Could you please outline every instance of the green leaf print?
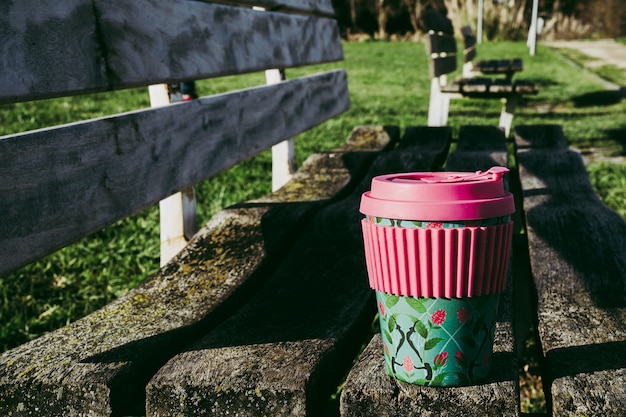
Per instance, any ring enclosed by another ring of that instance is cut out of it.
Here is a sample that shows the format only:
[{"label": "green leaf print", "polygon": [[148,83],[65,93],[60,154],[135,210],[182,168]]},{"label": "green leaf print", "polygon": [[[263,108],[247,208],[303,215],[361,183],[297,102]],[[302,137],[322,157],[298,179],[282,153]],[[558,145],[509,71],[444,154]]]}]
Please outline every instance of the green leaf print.
[{"label": "green leaf print", "polygon": [[427,310],[424,305],[422,301],[416,298],[410,297],[405,297],[405,299],[408,305],[415,310],[420,313],[426,313]]},{"label": "green leaf print", "polygon": [[393,340],[391,334],[386,330],[381,328],[382,334],[387,342],[390,344],[393,344]]},{"label": "green leaf print", "polygon": [[420,336],[425,339],[428,337],[428,330],[424,324],[420,321],[416,321],[418,322],[415,322],[415,329]]},{"label": "green leaf print", "polygon": [[437,337],[432,337],[434,338],[428,339],[425,343],[424,348],[425,350],[429,350],[433,348],[442,341],[445,339]]},{"label": "green leaf print", "polygon": [[441,373],[436,375],[433,379],[430,384],[432,386],[441,386],[445,377],[448,375],[448,372],[443,372]]},{"label": "green leaf print", "polygon": [[395,295],[387,294],[386,296],[385,303],[388,308],[390,308],[396,305],[400,299],[400,297]]},{"label": "green leaf print", "polygon": [[421,221],[411,221],[411,222],[415,227],[419,227],[418,228],[423,226],[423,222]]},{"label": "green leaf print", "polygon": [[393,333],[396,327],[396,320],[398,316],[398,314],[393,314],[389,319],[387,325],[388,323],[388,329],[390,333]]}]

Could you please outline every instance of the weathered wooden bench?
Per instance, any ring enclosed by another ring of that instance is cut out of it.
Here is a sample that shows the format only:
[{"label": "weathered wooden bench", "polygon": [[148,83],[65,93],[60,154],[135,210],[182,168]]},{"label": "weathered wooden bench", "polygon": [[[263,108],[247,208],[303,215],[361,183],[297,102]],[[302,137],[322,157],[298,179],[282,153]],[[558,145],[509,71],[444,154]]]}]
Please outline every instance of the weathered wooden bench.
[{"label": "weathered wooden bench", "polygon": [[[61,416],[336,415],[351,416],[460,415],[520,416],[517,348],[524,339],[519,323],[536,315],[544,355],[546,385],[554,415],[623,415],[626,405],[623,349],[625,342],[625,223],[601,203],[591,189],[578,156],[567,149],[559,129],[553,126],[517,127],[518,167],[514,166],[508,181],[519,202],[510,281],[499,308],[493,372],[482,385],[442,389],[406,385],[385,374],[377,325],[372,291],[368,289],[358,206],[374,175],[391,172],[446,169],[479,171],[510,161],[505,133],[494,126],[465,126],[454,139],[450,127],[408,127],[405,132],[389,127],[355,127],[342,148],[311,155],[283,186],[267,196],[219,211],[158,273],[114,302],[80,320],[0,355],[0,415],[15,416]],[[0,275],[210,176],[347,109],[349,103],[345,71],[335,71],[160,107],[0,138]],[[163,83],[340,60],[341,44],[329,1],[243,1],[226,5],[192,1],[126,2],[76,0],[62,3],[21,1],[0,17],[0,27],[11,39],[0,46],[2,62],[10,55],[20,67],[7,67],[0,79],[0,103],[148,85],[155,95],[164,93]],[[180,235],[165,238],[165,256],[183,240],[185,218],[176,218]],[[532,272],[537,288],[537,308],[523,293]],[[55,49],[57,39],[79,40],[80,48]],[[177,197],[172,204],[181,207],[186,198]],[[268,11],[252,11],[251,6],[264,6]],[[590,249],[581,236],[594,242]]]},{"label": "weathered wooden bench", "polygon": [[470,78],[479,75],[503,75],[510,81],[516,73],[523,70],[523,60],[520,58],[510,58],[491,59],[474,61],[477,55],[477,40],[470,26],[462,26],[461,31],[463,39],[463,77]]},{"label": "weathered wooden bench", "polygon": [[547,399],[554,415],[583,416],[618,416],[626,414],[626,224],[617,214],[602,203],[595,193],[586,174],[581,156],[569,149],[560,126],[517,127],[515,137],[526,221],[526,226],[531,270],[536,290],[537,327],[543,351],[543,373],[547,390]]},{"label": "weathered wooden bench", "polygon": [[[494,367],[488,380],[479,386],[438,389],[408,385],[389,378],[380,359],[382,343],[380,334],[375,335],[353,368],[342,391],[341,404],[342,416],[376,415],[519,416],[516,348],[523,341],[524,323],[531,316],[535,319],[543,354],[541,362],[549,416],[620,416],[626,411],[626,225],[620,217],[601,202],[591,186],[580,155],[569,149],[559,125],[536,126],[518,126],[515,131],[515,158],[517,166],[511,173],[509,184],[519,203],[516,222],[521,232],[514,237],[510,284],[501,302],[494,346]],[[452,169],[468,169],[506,161],[507,154],[504,137],[486,128],[462,127],[456,149],[450,156],[446,167]]]},{"label": "weathered wooden bench", "polygon": [[[349,151],[359,151],[359,143],[345,145],[347,150],[313,156],[290,183],[270,198],[223,212],[198,232],[182,254],[167,264],[194,231],[193,185],[248,158],[283,142],[349,108],[346,72],[337,70],[281,82],[283,69],[344,59],[339,34],[330,1],[243,1],[224,4],[177,0],[152,2],[144,1],[72,0],[64,3],[26,1],[5,6],[0,17],[0,104],[144,86],[149,88],[153,108],[3,137],[0,141],[0,274],[4,274],[162,200],[162,270],[135,290],[86,318],[2,355],[0,362],[0,415],[98,415],[143,413],[146,384],[160,366],[235,308],[260,284],[288,250],[296,226],[348,184],[351,169],[358,170],[361,158],[342,157]],[[273,84],[167,106],[173,91],[165,84],[263,70],[273,71],[267,77]],[[289,167],[294,162],[286,158],[280,165]]]},{"label": "weathered wooden bench", "polygon": [[[522,96],[527,95],[534,95],[538,93],[538,88],[533,81],[517,79],[513,81],[512,77],[488,77],[464,76],[452,80],[448,80],[448,75],[456,71],[458,58],[457,53],[457,44],[452,27],[451,20],[431,10],[429,22],[434,26],[428,31],[427,46],[427,51],[429,58],[429,72],[431,83],[428,119],[428,126],[445,126],[448,119],[450,100],[455,99],[473,98],[502,100],[503,105],[498,125],[504,129],[506,135],[509,135],[515,110]],[[498,72],[497,67],[493,72]]]}]

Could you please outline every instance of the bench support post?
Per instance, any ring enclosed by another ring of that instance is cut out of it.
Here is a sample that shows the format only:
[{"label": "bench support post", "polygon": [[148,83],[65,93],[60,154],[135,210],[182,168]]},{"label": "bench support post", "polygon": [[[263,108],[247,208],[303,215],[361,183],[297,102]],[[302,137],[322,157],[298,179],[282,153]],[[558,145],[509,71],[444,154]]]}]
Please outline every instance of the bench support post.
[{"label": "bench support post", "polygon": [[[291,178],[295,171],[295,161],[294,144],[293,139],[288,139],[272,147],[272,191],[276,191],[288,182]],[[265,70],[267,84],[276,84],[285,80],[285,74],[284,70],[277,69]]]},{"label": "bench support post", "polygon": [[474,75],[473,68],[473,64],[470,60],[470,62],[465,62],[463,65],[463,78],[473,78],[475,74]]},{"label": "bench support post", "polygon": [[188,242],[197,230],[196,217],[196,208],[195,191],[193,187],[189,187],[181,192],[175,194],[159,202],[160,216],[160,240],[161,244],[160,255],[160,265],[163,266],[185,247]]},{"label": "bench support post", "polygon": [[499,127],[503,128],[505,133],[505,137],[508,137],[510,132],[511,127],[514,113],[518,103],[519,97],[516,93],[512,95],[503,99],[503,105],[499,122]]},{"label": "bench support post", "polygon": [[436,77],[431,79],[431,84],[428,119],[428,126],[434,127],[439,126],[445,126],[447,123],[449,109],[450,97],[449,95],[441,92],[441,84],[442,82],[441,77]]},{"label": "bench support post", "polygon": [[[159,202],[160,226],[160,265],[163,266],[177,254],[186,244],[188,240],[194,235],[197,230],[196,217],[196,209],[195,192],[193,187],[190,187]],[[150,98],[152,107],[158,107],[170,104],[170,98],[167,84],[151,85],[149,89]]]},{"label": "bench support post", "polygon": [[[272,192],[276,191],[288,182],[292,177],[295,172],[295,156],[293,139],[288,139],[272,147]],[[265,71],[267,84],[276,84],[285,80],[285,71],[281,69],[271,69]],[[253,10],[263,11],[267,9],[265,7],[257,6],[253,6]]]}]

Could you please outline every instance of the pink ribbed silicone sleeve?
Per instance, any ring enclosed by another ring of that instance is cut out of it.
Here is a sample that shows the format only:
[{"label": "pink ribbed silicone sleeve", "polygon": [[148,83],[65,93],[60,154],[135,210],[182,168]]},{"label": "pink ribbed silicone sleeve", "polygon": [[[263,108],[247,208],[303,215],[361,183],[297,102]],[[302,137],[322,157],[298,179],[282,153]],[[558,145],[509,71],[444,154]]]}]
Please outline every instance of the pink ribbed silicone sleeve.
[{"label": "pink ribbed silicone sleeve", "polygon": [[364,219],[362,223],[364,237],[366,261],[370,285],[373,289],[396,295],[418,297],[456,298],[486,295],[504,291],[506,285],[513,226],[513,222],[495,226],[429,229],[425,228],[407,228],[375,225]]}]

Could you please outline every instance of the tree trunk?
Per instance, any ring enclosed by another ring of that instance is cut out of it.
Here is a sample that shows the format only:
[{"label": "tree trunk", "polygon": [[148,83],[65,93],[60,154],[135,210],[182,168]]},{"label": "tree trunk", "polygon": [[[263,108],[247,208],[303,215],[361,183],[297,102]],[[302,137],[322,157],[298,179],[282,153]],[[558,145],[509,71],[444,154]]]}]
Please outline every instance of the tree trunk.
[{"label": "tree trunk", "polygon": [[414,33],[417,34],[419,33],[418,17],[420,12],[420,8],[418,6],[419,0],[403,0],[408,10],[411,23]]},{"label": "tree trunk", "polygon": [[387,7],[385,4],[385,0],[377,0],[378,27],[378,35],[379,39],[386,39],[387,37],[386,29],[387,15]]}]

